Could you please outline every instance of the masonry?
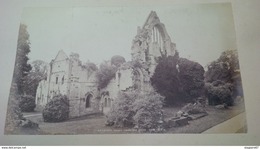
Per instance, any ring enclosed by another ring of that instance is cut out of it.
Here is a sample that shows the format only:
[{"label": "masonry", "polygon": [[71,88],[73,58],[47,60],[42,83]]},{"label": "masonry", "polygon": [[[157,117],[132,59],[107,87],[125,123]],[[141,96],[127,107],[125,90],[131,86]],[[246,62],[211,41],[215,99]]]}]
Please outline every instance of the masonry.
[{"label": "masonry", "polygon": [[131,62],[126,62],[119,67],[114,77],[104,89],[98,89],[96,76],[97,70],[90,69],[79,60],[79,54],[73,53],[68,57],[62,50],[58,52],[57,56],[49,64],[47,79],[40,82],[37,89],[36,104],[43,106],[51,100],[54,95],[59,94],[65,95],[69,98],[70,106],[70,117],[75,117],[92,113],[102,112],[106,114],[109,110],[115,100],[120,100],[116,98],[119,91],[126,91],[131,89],[135,89],[140,91],[144,91],[151,86],[150,79],[154,72],[157,65],[157,59],[162,56],[174,56],[176,52],[176,45],[171,40],[163,23],[162,24],[155,11],[151,11],[143,26],[137,28],[137,34],[133,40],[131,50],[132,59]]}]

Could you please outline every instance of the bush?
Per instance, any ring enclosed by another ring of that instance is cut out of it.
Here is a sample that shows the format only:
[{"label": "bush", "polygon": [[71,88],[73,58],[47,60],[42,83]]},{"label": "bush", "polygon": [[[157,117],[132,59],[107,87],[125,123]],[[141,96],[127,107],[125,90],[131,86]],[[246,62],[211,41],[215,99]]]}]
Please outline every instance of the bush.
[{"label": "bush", "polygon": [[193,103],[189,103],[187,104],[183,107],[182,107],[181,111],[188,114],[195,114],[202,113],[206,113],[205,106],[202,104],[198,102],[194,102],[196,103],[191,104]]},{"label": "bush", "polygon": [[163,112],[162,110],[163,106],[163,102],[164,98],[153,90],[150,90],[150,91],[143,93],[140,94],[134,103],[134,108],[135,114],[133,118],[134,119],[135,127],[139,129],[148,132],[146,131],[153,132],[162,132],[163,130]]},{"label": "bush", "polygon": [[35,98],[33,96],[29,95],[24,95],[20,96],[19,106],[22,112],[30,112],[34,111],[34,109],[36,106],[35,102]]},{"label": "bush", "polygon": [[183,58],[179,58],[178,64],[179,66],[179,77],[182,90],[182,94],[183,96],[186,100],[186,102],[191,102],[196,100],[196,98],[204,96],[204,69],[199,63],[191,61],[187,59]]},{"label": "bush", "polygon": [[137,92],[139,91],[133,90],[132,91],[124,92],[120,92],[117,99],[114,103],[108,115],[107,116],[107,124],[109,125],[113,125],[117,127],[130,127],[130,128],[134,127],[141,131],[159,132],[163,130],[163,115],[162,111],[163,103],[163,97],[155,92],[156,91],[152,90],[142,93]]},{"label": "bush", "polygon": [[55,95],[52,100],[48,103],[46,105],[43,111],[43,117],[44,121],[49,122],[58,122],[67,120],[69,116],[69,102],[66,96],[60,95]]},{"label": "bush", "polygon": [[213,86],[217,83],[206,83],[206,97],[207,95],[209,105],[214,105],[225,104],[229,106],[232,106],[234,101],[233,102],[232,93],[233,88],[232,84],[228,83],[222,85],[220,84],[216,86]]},{"label": "bush", "polygon": [[119,92],[118,96],[111,108],[110,111],[107,116],[107,121],[108,123],[112,123],[117,127],[132,127],[134,124],[133,116],[134,116],[133,104],[138,95],[138,93],[134,91],[130,91],[126,92]]},{"label": "bush", "polygon": [[178,104],[184,101],[182,101],[180,86],[180,81],[178,75],[178,71],[176,67],[178,59],[178,54],[174,56],[162,57],[160,57],[158,61],[158,65],[156,66],[155,71],[152,77],[151,78],[151,83],[152,85],[159,94],[165,97],[165,101],[167,105],[171,105]]}]

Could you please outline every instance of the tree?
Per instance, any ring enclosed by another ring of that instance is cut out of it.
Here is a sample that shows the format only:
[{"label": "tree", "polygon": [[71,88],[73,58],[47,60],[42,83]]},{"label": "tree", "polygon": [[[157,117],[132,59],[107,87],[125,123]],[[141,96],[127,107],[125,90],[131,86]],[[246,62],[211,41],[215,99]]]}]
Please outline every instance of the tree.
[{"label": "tree", "polygon": [[26,77],[32,68],[30,64],[28,64],[28,59],[29,61],[28,54],[30,51],[30,47],[29,34],[27,31],[27,26],[23,24],[20,24],[20,26],[18,38],[17,51],[15,64],[17,68],[15,72],[14,70],[14,78],[17,85],[18,90],[18,94],[24,94],[25,81],[25,77]]},{"label": "tree", "polygon": [[5,133],[15,133],[21,126],[21,122],[26,119],[24,118],[20,108],[19,107],[19,101],[20,95],[24,93],[23,87],[25,86],[24,83],[24,79],[25,77],[31,69],[31,65],[27,63],[29,59],[28,58],[27,56],[30,51],[29,40],[29,35],[27,31],[27,26],[23,24],[20,24],[19,35],[18,33],[17,52],[15,61],[14,72],[11,87],[8,104],[7,112],[5,129]]},{"label": "tree", "polygon": [[31,63],[32,69],[25,78],[24,81],[25,79],[24,85],[25,83],[24,92],[28,95],[30,95],[34,97],[36,96],[36,93],[39,82],[47,78],[47,71],[48,63],[45,62],[41,60],[36,60]]},{"label": "tree", "polygon": [[118,67],[125,62],[126,62],[124,57],[123,57],[119,55],[116,55],[112,57],[111,60],[111,64],[116,66],[117,67]]},{"label": "tree", "polygon": [[115,66],[111,65],[110,65],[108,61],[106,61],[102,63],[101,62],[100,67],[97,73],[96,78],[97,76],[98,88],[100,89],[105,88],[108,84],[113,77],[114,79],[117,69]]},{"label": "tree", "polygon": [[239,96],[243,96],[242,83],[241,79],[239,63],[237,50],[226,50],[228,51],[224,51],[217,60],[212,62],[208,65],[208,69],[205,74],[205,81],[209,83],[212,83],[216,81],[222,81],[225,83],[231,83],[234,87],[232,91],[233,97]]},{"label": "tree", "polygon": [[181,101],[180,82],[178,75],[178,71],[176,67],[178,61],[178,57],[179,59],[178,53],[174,55],[176,56],[160,57],[159,60],[157,67],[156,65],[155,71],[152,77],[151,78],[151,83],[152,85],[158,93],[165,97],[165,100],[167,104],[176,104],[180,102]]},{"label": "tree", "polygon": [[179,58],[178,62],[179,76],[181,87],[184,98],[188,101],[195,101],[196,99],[197,98],[203,96],[204,90],[204,69],[199,63],[191,61],[187,59],[183,58]]},{"label": "tree", "polygon": [[235,75],[237,70],[239,70],[239,68],[238,55],[236,50],[226,50],[228,51],[224,51],[217,60],[210,63],[207,68],[208,68],[207,72],[205,74],[205,81],[211,83],[215,81],[220,80],[225,82],[232,83],[234,82],[233,78]]}]

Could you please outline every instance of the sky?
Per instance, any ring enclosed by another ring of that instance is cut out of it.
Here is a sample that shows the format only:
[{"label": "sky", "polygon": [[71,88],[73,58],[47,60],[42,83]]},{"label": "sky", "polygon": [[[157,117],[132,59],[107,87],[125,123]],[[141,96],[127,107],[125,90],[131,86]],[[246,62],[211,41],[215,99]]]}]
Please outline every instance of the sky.
[{"label": "sky", "polygon": [[131,59],[131,51],[132,41],[137,33],[137,27],[143,25],[149,14],[152,10],[156,12],[161,21],[165,26],[168,33],[171,38],[172,42],[176,43],[177,49],[182,57],[198,62],[205,67],[210,62],[218,58],[223,50],[236,49],[236,38],[231,5],[227,3],[219,3],[217,4],[194,4],[150,7],[61,7],[57,8],[53,7],[47,8],[25,8],[20,22],[27,25],[27,29],[30,35],[31,51],[29,54],[30,61],[39,59],[48,62],[55,58],[59,50],[63,50],[68,55],[72,52],[79,53],[80,59],[84,62],[90,61],[99,64],[104,60],[108,60],[115,55],[122,55],[127,61]]}]

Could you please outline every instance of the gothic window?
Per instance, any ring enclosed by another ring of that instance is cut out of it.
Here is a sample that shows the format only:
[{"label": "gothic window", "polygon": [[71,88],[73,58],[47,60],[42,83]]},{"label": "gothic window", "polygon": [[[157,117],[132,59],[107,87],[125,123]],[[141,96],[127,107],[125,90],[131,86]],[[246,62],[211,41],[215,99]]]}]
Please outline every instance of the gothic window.
[{"label": "gothic window", "polygon": [[91,107],[91,104],[90,104],[93,97],[93,96],[94,95],[90,94],[86,97],[86,101],[85,106],[87,108]]},{"label": "gothic window", "polygon": [[107,98],[105,98],[105,107],[107,107]]},{"label": "gothic window", "polygon": [[133,81],[134,87],[133,85],[134,89],[139,89],[140,91],[141,87],[141,76],[139,72],[138,71],[134,71],[133,74]]},{"label": "gothic window", "polygon": [[64,75],[62,78],[62,84],[64,84]]},{"label": "gothic window", "polygon": [[152,41],[153,43],[157,43],[160,51],[163,51],[164,42],[162,36],[161,32],[159,31],[158,27],[155,26],[152,31]]},{"label": "gothic window", "polygon": [[58,84],[58,77],[56,77],[56,84]]}]

